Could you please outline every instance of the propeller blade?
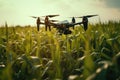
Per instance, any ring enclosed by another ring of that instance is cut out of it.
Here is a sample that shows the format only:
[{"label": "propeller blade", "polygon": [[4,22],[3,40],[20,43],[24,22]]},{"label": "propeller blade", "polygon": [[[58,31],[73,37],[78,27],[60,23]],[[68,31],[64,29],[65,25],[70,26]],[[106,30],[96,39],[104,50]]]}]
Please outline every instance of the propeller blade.
[{"label": "propeller blade", "polygon": [[84,17],[91,18],[89,17],[99,16],[97,15],[88,15]]},{"label": "propeller blade", "polygon": [[85,17],[90,18],[90,17],[99,16],[97,15],[85,15],[87,16],[75,17],[76,18],[81,18]]},{"label": "propeller blade", "polygon": [[[37,18],[39,18],[35,16],[29,16],[36,19]],[[39,17],[41,19],[40,20],[44,21],[44,19]]]},{"label": "propeller blade", "polygon": [[34,16],[33,16],[29,16],[33,18],[39,18]]},{"label": "propeller blade", "polygon": [[52,18],[53,17],[60,16],[58,15],[49,15],[47,16]]},{"label": "propeller blade", "polygon": [[47,16],[50,17],[50,18],[55,17],[60,15],[46,15],[46,16],[42,16],[42,17],[46,17]]}]

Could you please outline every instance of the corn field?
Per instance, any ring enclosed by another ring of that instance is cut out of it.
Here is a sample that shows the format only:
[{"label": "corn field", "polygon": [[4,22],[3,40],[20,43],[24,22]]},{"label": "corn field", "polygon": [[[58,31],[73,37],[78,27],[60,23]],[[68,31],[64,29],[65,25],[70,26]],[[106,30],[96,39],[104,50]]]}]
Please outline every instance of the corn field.
[{"label": "corn field", "polygon": [[9,26],[6,22],[5,26],[0,27],[0,80],[120,80],[120,22],[110,21],[109,22],[103,23],[89,24],[89,28],[86,32],[84,31],[83,26],[76,26],[74,30],[71,27],[72,33],[73,34],[65,35],[59,35],[59,34],[55,28],[52,28],[52,31],[46,31],[45,32],[44,27],[40,27],[40,31],[39,32],[37,31],[35,26]]}]

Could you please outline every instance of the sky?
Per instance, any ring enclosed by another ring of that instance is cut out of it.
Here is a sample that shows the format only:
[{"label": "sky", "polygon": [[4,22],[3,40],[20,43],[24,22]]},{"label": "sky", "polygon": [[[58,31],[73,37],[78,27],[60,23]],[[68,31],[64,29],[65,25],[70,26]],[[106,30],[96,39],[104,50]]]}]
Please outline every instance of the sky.
[{"label": "sky", "polygon": [[[95,14],[97,14],[100,16],[89,19],[90,23],[99,22],[99,20],[103,21],[116,20],[116,21],[120,20],[120,4],[119,6],[120,0],[0,0],[0,25],[4,25],[6,21],[9,25],[34,25],[36,24],[36,20],[31,18],[30,16],[42,16],[52,14],[59,14],[60,16],[53,19],[58,19],[62,21],[63,20],[67,20],[71,21],[71,19],[67,17],[79,16]],[[76,20],[80,22],[83,19],[78,19]]]}]

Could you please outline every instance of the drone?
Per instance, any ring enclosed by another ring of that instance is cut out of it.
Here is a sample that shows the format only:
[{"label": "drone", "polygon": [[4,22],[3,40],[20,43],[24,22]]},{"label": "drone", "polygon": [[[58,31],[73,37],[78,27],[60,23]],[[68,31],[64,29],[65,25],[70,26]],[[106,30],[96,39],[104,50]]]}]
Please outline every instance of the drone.
[{"label": "drone", "polygon": [[[81,25],[82,24],[84,28],[85,32],[88,28],[88,18],[94,17],[95,16],[99,16],[97,15],[89,15],[78,17],[69,17],[72,18],[72,22],[68,22],[68,20],[63,20],[65,21],[58,22],[58,20],[50,20],[49,18],[55,17],[60,15],[47,15],[45,16],[41,16],[46,18],[44,19],[40,17],[30,16],[33,18],[38,19],[36,21],[37,25],[37,29],[39,32],[39,26],[40,24],[44,24],[45,25],[45,29],[47,32],[47,28],[48,26],[50,32],[51,30],[51,26],[53,26],[53,28],[56,28],[60,34],[64,34],[67,35],[72,33],[72,31],[68,28],[73,27],[74,30],[74,26],[77,25]],[[77,22],[76,24],[75,18],[82,18],[82,22]],[[42,22],[43,20],[45,22]],[[40,21],[41,19],[42,21]]]}]

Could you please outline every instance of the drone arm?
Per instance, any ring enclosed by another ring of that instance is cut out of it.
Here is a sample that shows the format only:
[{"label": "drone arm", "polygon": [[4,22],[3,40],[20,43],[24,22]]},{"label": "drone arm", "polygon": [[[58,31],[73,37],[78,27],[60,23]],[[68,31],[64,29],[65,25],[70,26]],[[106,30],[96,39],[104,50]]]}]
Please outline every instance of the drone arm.
[{"label": "drone arm", "polygon": [[82,22],[78,22],[79,23],[76,23],[80,25],[84,23]]}]

